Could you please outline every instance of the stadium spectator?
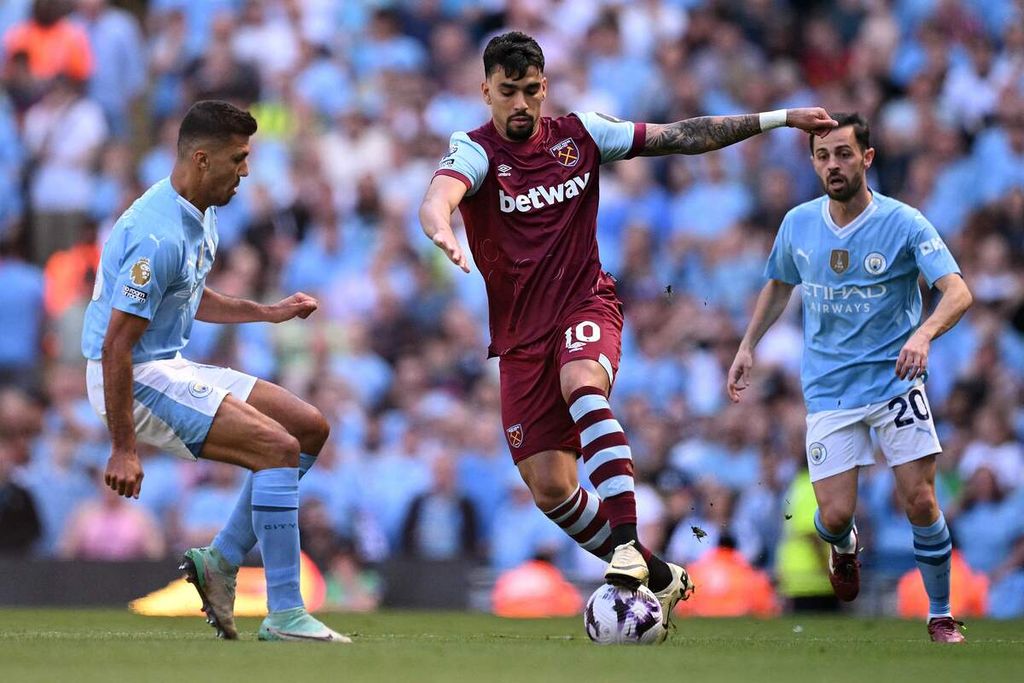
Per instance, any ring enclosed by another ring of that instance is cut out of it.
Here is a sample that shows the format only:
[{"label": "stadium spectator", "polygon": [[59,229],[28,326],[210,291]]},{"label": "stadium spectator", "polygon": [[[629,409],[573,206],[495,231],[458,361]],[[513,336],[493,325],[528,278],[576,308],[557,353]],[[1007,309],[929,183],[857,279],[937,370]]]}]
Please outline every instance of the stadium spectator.
[{"label": "stadium spectator", "polygon": [[97,496],[93,471],[83,467],[76,459],[79,454],[75,437],[70,429],[53,435],[46,435],[37,454],[22,471],[20,479],[31,493],[35,501],[43,532],[36,549],[38,554],[47,557],[57,555],[59,542],[76,508],[83,502]]},{"label": "stadium spectator", "polygon": [[15,243],[10,239],[0,239],[0,291],[4,292],[5,305],[0,308],[0,354],[0,387],[15,386],[25,389],[38,387],[40,383],[43,357],[41,345],[46,323],[46,309],[44,305],[44,278],[39,268],[24,261],[18,255]]},{"label": "stadium spectator", "polygon": [[13,449],[0,440],[0,554],[27,555],[42,533],[42,526],[33,497],[26,488],[17,483],[13,478],[16,464]]},{"label": "stadium spectator", "polygon": [[532,495],[516,469],[505,469],[506,493],[495,512],[489,550],[491,568],[498,570],[509,570],[539,556],[554,558],[556,566],[564,562],[563,558],[572,553],[573,542],[547,519],[533,503]]},{"label": "stadium spectator", "polygon": [[94,68],[94,57],[85,31],[66,17],[72,8],[63,0],[34,0],[30,17],[10,28],[3,36],[3,43],[6,66],[23,61],[28,79],[20,82],[16,100],[23,109],[34,102],[54,80],[62,78],[77,82],[85,82],[91,75]]},{"label": "stadium spectator", "polygon": [[72,514],[59,545],[59,556],[68,559],[107,561],[119,561],[163,558],[166,551],[165,539],[156,521],[144,507],[133,505],[108,487],[103,487],[98,500],[83,502]]},{"label": "stadium spectator", "polygon": [[109,0],[77,0],[77,12],[72,18],[86,33],[94,60],[94,69],[89,79],[88,95],[103,108],[111,135],[118,139],[126,139],[130,132],[131,108],[146,87],[146,63],[142,32],[138,20],[128,11],[110,5]]},{"label": "stadium spectator", "polygon": [[102,110],[95,102],[83,96],[81,83],[58,77],[48,87],[43,97],[26,112],[24,123],[24,136],[31,169],[27,174],[29,196],[32,218],[30,234],[33,261],[43,263],[56,251],[67,248],[78,242],[86,225],[96,182],[95,167],[101,147],[108,134],[107,126]]},{"label": "stadium spectator", "polygon": [[998,489],[1013,490],[1024,484],[1024,449],[1011,431],[1006,411],[1000,406],[991,404],[982,408],[975,417],[974,430],[976,438],[966,445],[959,467],[960,474],[965,481],[969,481],[980,468],[986,468]]},{"label": "stadium spectator", "polygon": [[967,563],[975,570],[987,573],[993,572],[1004,565],[1010,556],[1013,545],[1024,532],[1024,497],[1008,495],[993,471],[985,465],[979,465],[968,478],[961,500],[961,506],[955,517],[954,526],[957,543]]},{"label": "stadium spectator", "polygon": [[191,487],[188,495],[183,497],[179,507],[180,516],[177,525],[181,533],[181,543],[185,547],[207,546],[227,521],[242,486],[241,471],[233,465],[217,462],[203,461],[203,472],[198,482]]},{"label": "stadium spectator", "polygon": [[402,535],[401,550],[410,557],[432,560],[472,559],[478,556],[477,543],[479,522],[474,508],[469,499],[458,490],[455,462],[451,456],[444,454],[435,457],[431,465],[432,481],[429,489],[412,500],[405,518]]}]

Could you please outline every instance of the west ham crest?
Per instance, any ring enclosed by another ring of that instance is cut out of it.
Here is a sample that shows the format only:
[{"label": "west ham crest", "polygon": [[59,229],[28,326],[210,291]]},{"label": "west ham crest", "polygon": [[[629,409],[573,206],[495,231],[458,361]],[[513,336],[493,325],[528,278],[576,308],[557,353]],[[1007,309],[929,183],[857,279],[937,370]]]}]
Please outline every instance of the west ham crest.
[{"label": "west ham crest", "polygon": [[518,423],[506,429],[507,437],[511,446],[516,449],[521,446],[523,442],[524,434],[521,423]]},{"label": "west ham crest", "polygon": [[574,167],[578,162],[580,157],[580,153],[576,144],[572,138],[567,138],[548,149],[561,165],[568,167]]},{"label": "west ham crest", "polygon": [[842,274],[849,268],[849,251],[842,249],[833,249],[831,252],[830,261],[830,265],[833,271],[837,274]]}]

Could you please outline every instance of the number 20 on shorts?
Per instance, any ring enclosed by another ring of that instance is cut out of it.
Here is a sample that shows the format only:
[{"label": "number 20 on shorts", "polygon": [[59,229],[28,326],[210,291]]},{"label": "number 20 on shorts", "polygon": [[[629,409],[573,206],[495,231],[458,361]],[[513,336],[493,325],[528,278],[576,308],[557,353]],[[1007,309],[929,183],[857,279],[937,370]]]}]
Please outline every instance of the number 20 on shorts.
[{"label": "number 20 on shorts", "polygon": [[[888,406],[889,410],[898,409],[898,412],[894,419],[894,423],[897,428],[905,427],[914,423],[915,416],[918,420],[924,421],[928,420],[930,416],[923,394],[920,389],[914,389],[909,392],[907,400],[902,397],[896,397],[889,402]],[[908,410],[908,406],[913,415],[906,417]]]}]

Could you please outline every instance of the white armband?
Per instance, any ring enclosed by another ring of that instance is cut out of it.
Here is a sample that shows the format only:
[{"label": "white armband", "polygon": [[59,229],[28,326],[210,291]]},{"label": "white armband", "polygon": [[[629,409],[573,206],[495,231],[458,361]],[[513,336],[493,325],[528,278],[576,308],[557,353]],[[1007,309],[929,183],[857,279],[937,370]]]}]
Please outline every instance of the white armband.
[{"label": "white armband", "polygon": [[781,109],[768,112],[760,112],[759,119],[760,127],[762,132],[775,128],[786,126],[787,116],[787,110]]}]

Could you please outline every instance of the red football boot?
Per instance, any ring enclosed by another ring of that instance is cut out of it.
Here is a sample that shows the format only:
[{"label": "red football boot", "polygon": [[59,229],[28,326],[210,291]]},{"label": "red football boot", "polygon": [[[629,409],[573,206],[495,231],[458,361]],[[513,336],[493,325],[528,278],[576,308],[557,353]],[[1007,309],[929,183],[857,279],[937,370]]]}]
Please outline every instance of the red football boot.
[{"label": "red football boot", "polygon": [[955,620],[951,617],[947,616],[945,617],[938,617],[930,619],[927,626],[930,638],[933,642],[950,643],[965,643],[965,638],[961,631],[963,623]]},{"label": "red football boot", "polygon": [[853,535],[855,549],[853,553],[838,553],[834,546],[830,546],[829,563],[829,578],[835,594],[840,600],[848,602],[852,601],[858,596],[860,585],[860,563],[857,557],[860,550],[856,528],[851,531]]}]

